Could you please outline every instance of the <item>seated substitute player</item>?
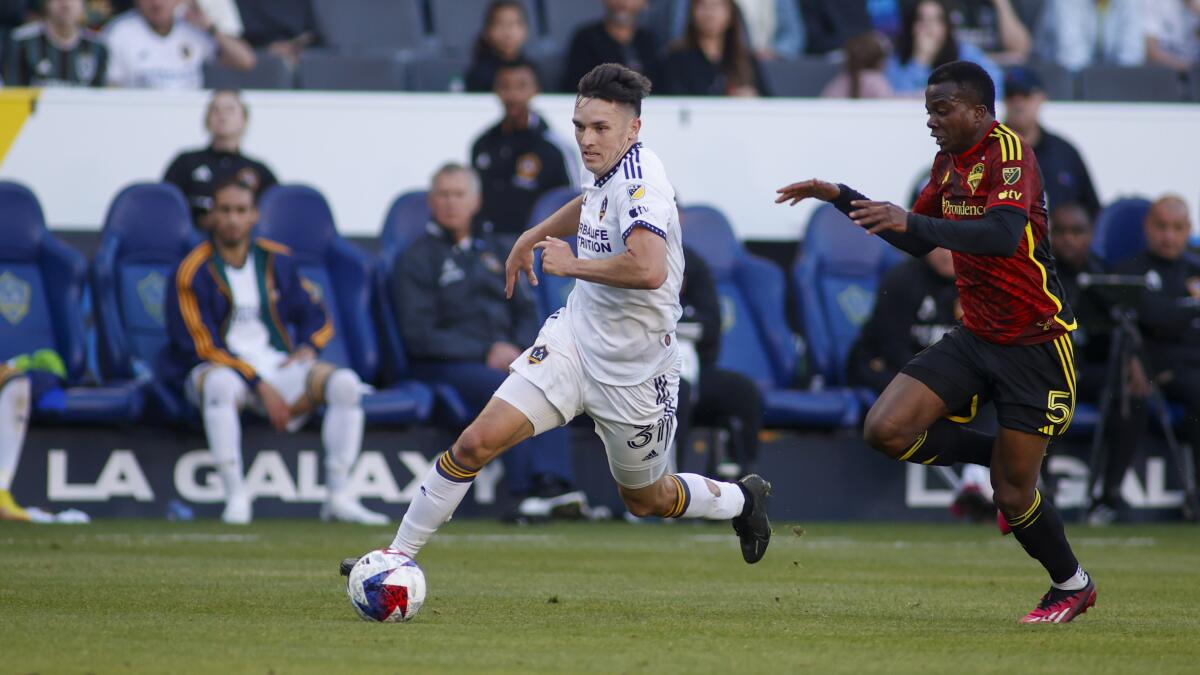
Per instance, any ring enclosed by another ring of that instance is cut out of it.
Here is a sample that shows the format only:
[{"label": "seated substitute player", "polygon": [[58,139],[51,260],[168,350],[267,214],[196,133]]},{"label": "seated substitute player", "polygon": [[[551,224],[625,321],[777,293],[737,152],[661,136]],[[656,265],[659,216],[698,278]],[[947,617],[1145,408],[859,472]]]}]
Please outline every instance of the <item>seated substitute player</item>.
[{"label": "seated substitute player", "polygon": [[30,516],[14,499],[10,492],[19,462],[31,411],[31,398],[32,390],[30,377],[8,363],[0,361],[0,521],[30,521]]},{"label": "seated substitute player", "polygon": [[286,246],[251,235],[259,217],[253,189],[233,177],[220,181],[214,191],[215,222],[209,239],[192,250],[177,267],[166,305],[169,341],[160,356],[160,371],[168,384],[182,384],[186,398],[201,409],[207,440],[226,490],[225,523],[246,524],[252,519],[252,498],[243,482],[240,409],[247,405],[268,418],[275,430],[297,431],[315,406],[325,405],[321,434],[326,453],[325,467],[328,497],[321,511],[321,518],[369,524],[387,524],[387,516],[367,510],[349,491],[348,475],[360,451],[364,425],[361,397],[364,387],[355,372],[317,360],[317,354],[333,336],[333,325],[307,281],[301,278]]},{"label": "seated substitute player", "polygon": [[[938,246],[952,250],[964,322],[905,365],[868,413],[863,434],[868,444],[889,456],[914,463],[945,465],[961,462],[990,465],[995,503],[1027,552],[1048,570],[1053,585],[1022,623],[1069,622],[1095,603],[1096,588],[1071,551],[1059,514],[1035,487],[1049,440],[1065,432],[1073,414],[1076,386],[1070,332],[1077,327],[1070,308],[1063,303],[1048,239],[1042,184],[1034,152],[1014,133],[994,120],[995,85],[980,65],[959,61],[942,65],[929,76],[926,92],[927,125],[941,151],[935,156],[930,179],[910,213],[892,203],[871,201],[847,186],[813,179],[781,188],[778,203],[815,197],[832,203],[856,223],[912,255],[923,255]],[[976,395],[990,397],[996,404],[1000,429],[994,438],[945,419],[968,406]]]},{"label": "seated substitute player", "polygon": [[[771,535],[766,509],[771,484],[753,474],[736,483],[716,482],[695,474],[667,474],[673,440],[679,364],[675,326],[681,314],[679,294],[684,265],[679,219],[672,186],[658,157],[639,142],[641,101],[650,92],[650,80],[618,64],[601,64],[579,81],[573,121],[584,165],[594,177],[579,196],[519,237],[506,263],[506,292],[511,298],[519,273],[537,282],[532,270],[534,249],[540,249],[545,273],[577,279],[565,307],[548,317],[534,344],[511,363],[511,372],[481,413],[426,475],[399,528],[391,547],[414,557],[461,502],[480,468],[516,443],[566,424],[585,411],[593,418],[624,504],[635,517],[732,519],[746,561],[753,564],[762,558]],[[579,258],[561,237],[578,234]],[[348,575],[356,559],[342,560],[341,572]]]}]

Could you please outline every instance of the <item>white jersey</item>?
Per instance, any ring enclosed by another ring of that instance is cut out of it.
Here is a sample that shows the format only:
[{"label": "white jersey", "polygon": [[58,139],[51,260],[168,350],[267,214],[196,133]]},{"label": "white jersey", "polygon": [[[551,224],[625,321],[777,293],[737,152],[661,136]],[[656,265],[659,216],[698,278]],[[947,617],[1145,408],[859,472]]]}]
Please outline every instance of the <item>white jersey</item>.
[{"label": "white jersey", "polygon": [[199,89],[203,87],[203,63],[217,55],[217,45],[213,38],[203,31],[182,19],[176,18],[171,31],[165,36],[156,33],[138,10],[129,10],[109,24],[103,34],[110,53],[107,75],[108,84],[121,87],[165,89]]},{"label": "white jersey", "polygon": [[248,255],[245,264],[240,268],[226,266],[225,271],[233,301],[231,316],[225,338],[226,345],[231,353],[248,363],[263,376],[269,378],[288,356],[271,345],[269,330],[262,319],[262,302],[253,254]]},{"label": "white jersey", "polygon": [[678,355],[674,330],[682,312],[679,299],[684,267],[681,233],[674,191],[658,156],[637,142],[609,172],[585,183],[578,235],[578,257],[582,259],[605,259],[626,252],[624,241],[638,227],[662,237],[667,243],[667,280],[656,290],[625,289],[579,280],[567,300],[567,313],[582,362],[589,377],[607,385],[630,386],[644,383],[672,367]]}]

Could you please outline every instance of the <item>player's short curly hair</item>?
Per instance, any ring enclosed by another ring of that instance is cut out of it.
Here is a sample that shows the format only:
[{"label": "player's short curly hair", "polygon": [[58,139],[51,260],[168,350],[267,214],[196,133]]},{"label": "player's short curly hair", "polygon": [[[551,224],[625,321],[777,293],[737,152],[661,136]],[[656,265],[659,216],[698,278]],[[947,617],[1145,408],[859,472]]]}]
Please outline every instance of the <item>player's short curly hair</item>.
[{"label": "player's short curly hair", "polygon": [[996,89],[993,80],[984,68],[973,62],[959,60],[944,64],[936,68],[930,75],[927,82],[930,86],[947,82],[952,82],[973,95],[978,103],[985,106],[991,115],[995,115],[995,105]]},{"label": "player's short curly hair", "polygon": [[650,94],[652,87],[650,80],[645,76],[620,64],[609,63],[596,66],[578,82],[578,96],[582,98],[592,98],[632,106],[636,115],[640,117],[642,100]]}]

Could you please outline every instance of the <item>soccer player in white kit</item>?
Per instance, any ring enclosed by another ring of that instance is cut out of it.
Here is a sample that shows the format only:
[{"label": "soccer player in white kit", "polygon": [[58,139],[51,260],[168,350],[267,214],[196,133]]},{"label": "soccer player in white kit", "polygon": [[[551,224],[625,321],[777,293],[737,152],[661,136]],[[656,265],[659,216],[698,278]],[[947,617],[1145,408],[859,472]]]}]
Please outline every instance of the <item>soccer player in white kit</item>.
[{"label": "soccer player in white kit", "polygon": [[[672,188],[659,157],[638,142],[641,102],[652,86],[647,78],[621,65],[603,64],[580,80],[573,122],[584,165],[593,175],[580,196],[520,237],[506,262],[506,280],[509,297],[522,271],[534,285],[533,251],[541,249],[543,272],[578,279],[566,305],[547,319],[535,342],[510,365],[511,373],[476,419],[426,475],[397,532],[392,548],[414,557],[459,505],[479,470],[505,450],[527,438],[565,424],[586,411],[594,420],[623,501],[632,515],[732,520],[746,561],[753,564],[763,557],[771,535],[766,509],[771,484],[753,474],[736,483],[718,482],[693,473],[668,474],[668,463],[673,441],[679,368],[675,327],[681,311],[678,299],[684,266],[679,219]],[[579,257],[561,237],[578,234]],[[356,559],[342,561],[342,574],[348,574]]]}]

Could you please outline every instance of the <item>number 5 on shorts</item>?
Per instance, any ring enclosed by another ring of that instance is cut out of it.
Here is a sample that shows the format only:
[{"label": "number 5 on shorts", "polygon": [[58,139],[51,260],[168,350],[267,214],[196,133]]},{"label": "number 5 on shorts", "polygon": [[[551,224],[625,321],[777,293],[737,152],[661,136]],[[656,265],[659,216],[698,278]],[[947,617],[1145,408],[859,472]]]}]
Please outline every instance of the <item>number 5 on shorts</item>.
[{"label": "number 5 on shorts", "polygon": [[1070,392],[1055,390],[1051,390],[1048,395],[1047,412],[1046,416],[1049,421],[1054,424],[1063,424],[1067,422],[1071,416],[1072,410],[1073,398]]}]

